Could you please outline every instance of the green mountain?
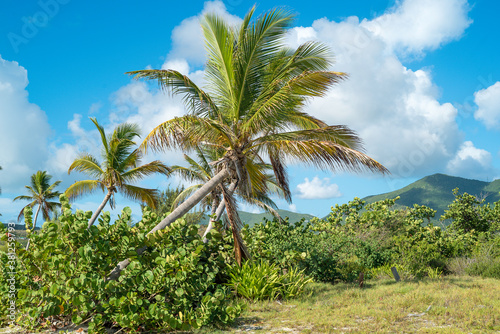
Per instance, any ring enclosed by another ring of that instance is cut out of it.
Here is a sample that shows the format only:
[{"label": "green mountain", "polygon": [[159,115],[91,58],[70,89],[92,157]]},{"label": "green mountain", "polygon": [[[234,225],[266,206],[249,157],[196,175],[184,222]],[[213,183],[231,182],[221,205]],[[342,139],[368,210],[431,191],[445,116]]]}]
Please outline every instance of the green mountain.
[{"label": "green mountain", "polygon": [[493,203],[500,200],[500,180],[495,180],[491,182],[487,182],[456,177],[440,174],[434,174],[423,178],[405,187],[395,191],[387,193],[363,198],[367,203],[371,203],[385,199],[401,196],[396,205],[403,206],[413,207],[413,204],[425,205],[436,210],[435,220],[438,220],[447,208],[449,204],[453,202],[454,198],[452,190],[459,187],[459,193],[466,192],[481,199],[484,198],[487,203]]}]

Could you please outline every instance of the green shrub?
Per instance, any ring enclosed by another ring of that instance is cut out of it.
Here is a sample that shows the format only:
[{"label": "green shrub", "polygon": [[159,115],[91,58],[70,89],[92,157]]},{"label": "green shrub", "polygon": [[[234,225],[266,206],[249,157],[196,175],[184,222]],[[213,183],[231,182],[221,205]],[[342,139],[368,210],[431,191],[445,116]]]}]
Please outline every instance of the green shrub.
[{"label": "green shrub", "polygon": [[459,189],[455,188],[453,191],[455,198],[441,218],[441,220],[451,219],[451,224],[448,228],[469,233],[474,233],[485,232],[489,230],[491,225],[490,216],[491,209],[489,205],[484,205],[484,199],[480,201],[477,197],[467,193],[459,194]]},{"label": "green shrub", "polygon": [[[129,331],[135,331],[140,327],[144,330],[185,330],[211,324],[231,322],[241,312],[239,304],[229,304],[230,289],[224,285],[226,264],[218,252],[224,247],[220,237],[212,236],[207,244],[202,242],[196,226],[186,224],[181,218],[167,228],[146,237],[146,232],[158,223],[158,216],[146,209],[140,222],[131,228],[131,212],[129,208],[125,208],[117,221],[111,224],[109,214],[103,214],[98,225],[87,229],[87,224],[92,212],[72,212],[66,199],[62,196],[63,213],[58,224],[51,222],[45,223],[40,232],[31,234],[32,246],[28,253],[18,246],[15,281],[17,293],[18,324],[27,328],[50,326],[50,320],[55,317],[70,319],[76,324],[88,321],[90,332],[100,332],[104,326],[117,326]],[[117,281],[108,281],[107,277],[116,263],[128,257],[132,261]],[[10,277],[4,268],[8,260],[4,253],[0,258],[0,290],[5,291]],[[0,308],[0,319],[6,323],[7,310]],[[135,250],[144,246],[148,248],[140,257]],[[6,294],[1,294],[0,305],[7,305]]]},{"label": "green shrub", "polygon": [[243,263],[241,267],[236,265],[231,267],[229,271],[230,281],[227,283],[238,296],[252,300],[265,300],[288,299],[297,297],[303,292],[306,285],[313,280],[304,275],[303,271],[292,268],[283,274],[281,269],[276,265],[262,260],[260,261],[247,261]]},{"label": "green shrub", "polygon": [[468,274],[478,276],[494,278],[500,279],[500,235],[498,235],[493,238],[484,240],[485,239],[479,240],[473,252],[473,261],[470,266],[466,270]]}]

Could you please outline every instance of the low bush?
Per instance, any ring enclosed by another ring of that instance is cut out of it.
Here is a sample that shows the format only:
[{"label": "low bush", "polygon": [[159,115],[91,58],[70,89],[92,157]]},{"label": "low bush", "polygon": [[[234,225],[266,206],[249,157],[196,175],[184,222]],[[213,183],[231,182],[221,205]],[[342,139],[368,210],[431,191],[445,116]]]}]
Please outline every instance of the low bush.
[{"label": "low bush", "polygon": [[[229,302],[231,294],[230,289],[224,285],[226,277],[225,271],[227,265],[219,252],[223,246],[220,236],[211,237],[207,244],[202,242],[196,226],[186,224],[181,218],[167,228],[145,238],[146,232],[158,223],[158,217],[146,209],[140,222],[131,228],[131,211],[126,207],[117,221],[111,224],[109,214],[104,214],[97,225],[87,229],[87,224],[92,212],[72,212],[66,198],[60,197],[64,209],[59,223],[47,222],[38,234],[30,234],[32,246],[28,252],[18,246],[14,277],[6,270],[9,259],[5,253],[0,256],[0,288],[2,292],[10,286],[9,279],[14,278],[17,295],[16,303],[18,324],[26,328],[50,327],[56,319],[65,319],[77,324],[89,321],[89,331],[97,333],[102,332],[104,326],[118,326],[130,332],[140,330],[187,330],[209,324],[228,323],[240,314],[240,305]],[[116,263],[126,258],[133,260],[117,281],[106,280]],[[7,322],[8,310],[0,308],[0,322]],[[0,305],[8,305],[8,294],[1,293]],[[148,248],[141,256],[137,256],[136,249],[144,246]],[[26,212],[27,220],[31,219],[31,212]]]}]

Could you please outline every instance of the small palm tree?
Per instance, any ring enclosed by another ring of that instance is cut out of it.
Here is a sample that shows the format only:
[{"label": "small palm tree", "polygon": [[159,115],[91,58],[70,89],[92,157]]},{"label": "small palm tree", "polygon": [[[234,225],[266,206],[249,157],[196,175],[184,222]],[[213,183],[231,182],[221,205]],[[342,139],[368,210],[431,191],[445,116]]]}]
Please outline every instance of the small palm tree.
[{"label": "small palm tree", "polygon": [[[23,200],[32,201],[22,209],[17,219],[20,220],[24,217],[24,210],[27,206],[32,208],[36,205],[39,205],[34,218],[33,229],[35,230],[39,212],[42,211],[43,217],[46,221],[50,219],[50,213],[55,209],[61,207],[61,203],[50,201],[56,198],[58,198],[61,193],[57,191],[53,191],[62,181],[57,181],[50,185],[51,176],[45,171],[38,171],[31,176],[31,185],[24,187],[29,190],[30,195],[17,196],[13,201]],[[26,246],[26,250],[29,250],[30,240]]]},{"label": "small palm tree", "polygon": [[[250,204],[258,206],[263,209],[278,217],[277,206],[269,197],[269,193],[284,197],[284,191],[278,187],[274,175],[268,174],[272,170],[272,166],[263,162],[255,163],[252,159],[247,159],[246,169],[251,171],[251,196],[238,190],[235,179],[228,186],[227,195],[232,196],[235,191],[240,195],[241,199]],[[197,183],[181,191],[172,204],[172,210],[173,210],[212,178],[217,173],[212,163],[217,160],[223,155],[210,148],[195,147],[197,158],[196,160],[184,153],[184,158],[188,164],[188,167],[175,165],[171,166],[171,174],[176,174],[187,181]],[[206,230],[204,236],[211,230],[214,222],[220,219],[225,207],[225,202],[220,200],[224,188],[227,184],[222,183],[201,201],[202,205],[205,210],[211,210],[212,217]]]},{"label": "small palm tree", "polygon": [[135,124],[123,124],[118,126],[111,136],[107,136],[103,128],[95,118],[90,118],[100,133],[103,147],[102,152],[103,163],[99,163],[98,159],[90,154],[85,153],[75,160],[69,168],[68,174],[75,170],[86,174],[94,178],[90,180],[75,181],[65,192],[69,199],[73,200],[83,195],[91,193],[98,189],[106,193],[104,199],[91,218],[88,223],[88,227],[92,226],[102,210],[109,201],[112,209],[114,206],[114,193],[121,192],[125,197],[142,202],[155,209],[159,190],[143,188],[131,185],[130,183],[156,173],[168,174],[169,168],[159,161],[155,161],[139,166],[142,153],[138,150],[132,148],[137,144],[132,140],[139,135],[139,127]]}]

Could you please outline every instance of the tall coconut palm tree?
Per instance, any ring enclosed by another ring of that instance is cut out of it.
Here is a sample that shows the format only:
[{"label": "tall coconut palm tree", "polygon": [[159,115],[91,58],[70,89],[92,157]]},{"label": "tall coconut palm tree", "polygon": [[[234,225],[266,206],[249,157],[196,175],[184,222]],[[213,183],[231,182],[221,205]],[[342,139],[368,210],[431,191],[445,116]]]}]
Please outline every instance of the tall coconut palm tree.
[{"label": "tall coconut palm tree", "polygon": [[[304,106],[310,98],[324,96],[333,85],[346,78],[346,74],[329,70],[332,64],[330,50],[319,42],[308,42],[293,50],[284,44],[287,30],[291,24],[293,16],[283,9],[274,9],[251,21],[255,9],[251,9],[238,28],[231,27],[218,16],[209,14],[204,17],[202,23],[208,57],[205,69],[205,89],[200,88],[186,76],[176,70],[145,70],[129,72],[137,78],[156,80],[161,88],[183,96],[190,114],[161,123],[149,134],[141,146],[145,149],[160,150],[174,148],[192,151],[200,142],[225,151],[224,156],[217,161],[217,174],[154,228],[150,233],[166,227],[197,203],[228,177],[236,178],[241,191],[250,193],[249,173],[245,168],[247,159],[251,156],[270,159],[278,184],[290,198],[285,162],[295,161],[323,169],[358,171],[366,170],[384,173],[389,172],[382,165],[363,153],[362,142],[355,132],[342,125],[330,125],[304,112]],[[130,261],[124,260],[117,265],[110,277],[115,278]],[[238,263],[245,254],[236,244],[235,253]]]},{"label": "tall coconut palm tree", "polygon": [[[53,190],[61,183],[61,181],[57,181],[51,184],[50,183],[52,176],[45,171],[38,171],[31,176],[30,186],[25,186],[30,195],[24,195],[18,196],[12,201],[25,200],[30,201],[21,211],[18,217],[19,222],[24,216],[24,210],[27,206],[33,208],[36,204],[38,206],[33,223],[33,229],[35,230],[39,212],[42,211],[43,218],[46,220],[50,220],[50,213],[55,209],[61,207],[61,203],[50,201],[59,197],[61,193]],[[25,248],[28,250],[30,245],[30,240]]]},{"label": "tall coconut palm tree", "polygon": [[103,128],[95,118],[91,118],[101,136],[102,147],[102,164],[91,154],[85,153],[76,159],[69,168],[68,174],[75,170],[86,174],[93,178],[89,180],[76,181],[65,192],[69,199],[73,200],[85,194],[91,193],[98,189],[106,193],[104,199],[88,222],[88,228],[93,225],[102,210],[109,201],[112,209],[114,206],[114,193],[119,192],[130,199],[142,202],[154,208],[158,195],[158,190],[143,188],[131,185],[130,183],[156,173],[168,174],[169,168],[159,161],[154,161],[140,166],[142,154],[138,149],[133,149],[136,144],[133,140],[140,135],[138,126],[134,124],[122,124],[116,127],[112,135],[108,137]]}]

